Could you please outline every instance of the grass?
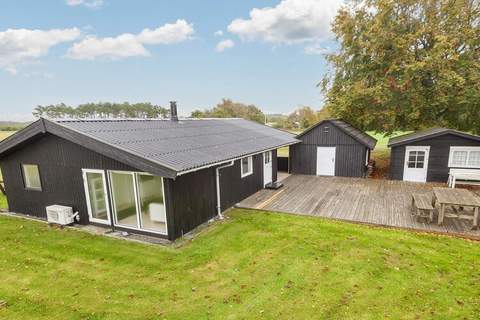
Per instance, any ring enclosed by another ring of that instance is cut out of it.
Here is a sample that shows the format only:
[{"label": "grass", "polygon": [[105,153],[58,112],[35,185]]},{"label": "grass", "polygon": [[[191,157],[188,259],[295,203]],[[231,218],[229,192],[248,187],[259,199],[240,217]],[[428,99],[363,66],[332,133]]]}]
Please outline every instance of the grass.
[{"label": "grass", "polygon": [[243,210],[233,210],[226,221],[215,225],[180,249],[145,245],[96,236],[73,230],[51,228],[42,223],[0,216],[0,318],[5,319],[280,319],[428,319],[476,319],[480,311],[480,247],[478,243],[452,238],[361,226],[313,218]]},{"label": "grass", "polygon": [[6,196],[2,193],[0,191],[0,209],[7,209],[8,206]]}]

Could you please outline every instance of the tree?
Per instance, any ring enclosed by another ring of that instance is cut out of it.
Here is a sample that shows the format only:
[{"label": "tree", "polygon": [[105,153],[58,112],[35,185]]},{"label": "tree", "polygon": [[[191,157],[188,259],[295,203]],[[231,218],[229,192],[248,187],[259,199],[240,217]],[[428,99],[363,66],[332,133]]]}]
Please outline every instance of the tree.
[{"label": "tree", "polygon": [[328,107],[324,107],[318,111],[317,112],[317,121],[321,121],[332,118],[331,112],[330,111]]},{"label": "tree", "polygon": [[326,105],[334,116],[343,118],[360,128],[390,133],[396,130],[413,130],[434,126],[445,126],[480,134],[480,0],[354,0],[350,5],[342,8],[337,15],[333,25],[333,31],[341,45],[338,53],[327,55],[327,59],[333,68],[333,72],[328,74],[320,84],[326,97]]},{"label": "tree", "polygon": [[261,123],[265,123],[265,116],[259,108],[254,105],[246,105],[242,103],[235,102],[230,99],[222,99],[222,102],[212,109],[208,110],[200,111],[202,110],[196,110],[191,113],[191,116],[197,118],[241,118],[254,121]]},{"label": "tree", "polygon": [[34,109],[33,114],[36,117],[59,118],[159,118],[163,118],[167,116],[168,110],[160,106],[149,103],[139,103],[131,104],[127,102],[121,103],[116,103],[102,102],[100,103],[90,103],[78,105],[77,107],[68,106],[62,103],[56,105],[38,106]]},{"label": "tree", "polygon": [[294,111],[288,116],[287,120],[287,124],[289,128],[305,129],[313,125],[318,122],[317,113],[311,108],[307,106],[301,106]]}]

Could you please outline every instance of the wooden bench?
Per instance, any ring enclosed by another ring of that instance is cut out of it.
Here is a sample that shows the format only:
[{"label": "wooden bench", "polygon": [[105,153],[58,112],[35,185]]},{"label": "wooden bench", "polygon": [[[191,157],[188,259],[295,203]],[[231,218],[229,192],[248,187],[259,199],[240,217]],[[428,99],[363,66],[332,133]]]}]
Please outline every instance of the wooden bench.
[{"label": "wooden bench", "polygon": [[428,218],[430,223],[433,221],[434,206],[432,205],[433,201],[432,195],[428,194],[413,194],[412,197],[412,216],[414,216],[418,219],[419,218]]},{"label": "wooden bench", "polygon": [[449,188],[454,188],[457,183],[457,181],[461,181],[461,184],[478,185],[480,185],[480,170],[478,169],[450,169],[449,173],[448,184]]}]

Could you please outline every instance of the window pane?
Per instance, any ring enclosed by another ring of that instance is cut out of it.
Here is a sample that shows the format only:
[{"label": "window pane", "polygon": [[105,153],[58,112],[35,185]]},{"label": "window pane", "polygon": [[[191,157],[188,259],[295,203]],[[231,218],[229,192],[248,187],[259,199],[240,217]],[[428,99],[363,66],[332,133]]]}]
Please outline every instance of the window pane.
[{"label": "window pane", "polygon": [[413,160],[412,162],[408,162],[408,168],[415,168],[415,163]]},{"label": "window pane", "polygon": [[142,229],[146,229],[165,233],[167,232],[166,219],[166,212],[163,194],[162,177],[140,174],[138,176],[138,184],[140,200]]},{"label": "window pane", "polygon": [[271,161],[271,153],[269,152],[265,152],[264,155],[264,160],[265,164],[269,164]]},{"label": "window pane", "polygon": [[418,161],[416,164],[416,168],[423,168],[424,166],[424,162],[422,162]]},{"label": "window pane", "polygon": [[108,221],[108,217],[103,176],[101,173],[87,172],[86,175],[90,205],[91,212],[92,218],[102,220]]},{"label": "window pane", "polygon": [[415,151],[410,151],[409,154],[409,160],[407,160],[413,162],[416,161],[417,152]]},{"label": "window pane", "polygon": [[468,152],[466,151],[454,151],[453,154],[452,165],[457,166],[465,166],[467,163],[467,158]]},{"label": "window pane", "polygon": [[468,165],[474,167],[479,167],[480,165],[480,151],[470,151],[468,159]]},{"label": "window pane", "polygon": [[248,164],[249,164],[248,158],[243,158],[242,161],[242,174],[245,174],[249,172]]},{"label": "window pane", "polygon": [[27,188],[39,190],[41,190],[41,184],[39,172],[38,167],[37,165],[23,165],[23,169],[25,186]]},{"label": "window pane", "polygon": [[112,192],[114,203],[114,209],[116,216],[117,222],[122,225],[132,227],[138,227],[137,221],[136,210],[136,206],[133,174],[125,174],[121,173],[111,172],[111,178]]}]

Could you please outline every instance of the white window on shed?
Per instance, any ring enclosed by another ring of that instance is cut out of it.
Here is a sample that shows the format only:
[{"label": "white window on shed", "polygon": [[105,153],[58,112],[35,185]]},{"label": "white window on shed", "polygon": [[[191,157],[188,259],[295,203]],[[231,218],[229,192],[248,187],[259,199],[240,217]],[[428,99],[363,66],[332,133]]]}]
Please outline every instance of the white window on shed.
[{"label": "white window on shed", "polygon": [[480,147],[451,147],[449,157],[449,167],[472,168],[480,168]]},{"label": "white window on shed", "polygon": [[22,166],[24,182],[25,188],[28,189],[32,190],[41,191],[42,189],[40,177],[39,170],[37,165],[27,164],[23,164]]},{"label": "white window on shed", "polygon": [[250,175],[253,174],[253,160],[252,156],[250,156],[241,159],[241,176],[242,178]]}]

